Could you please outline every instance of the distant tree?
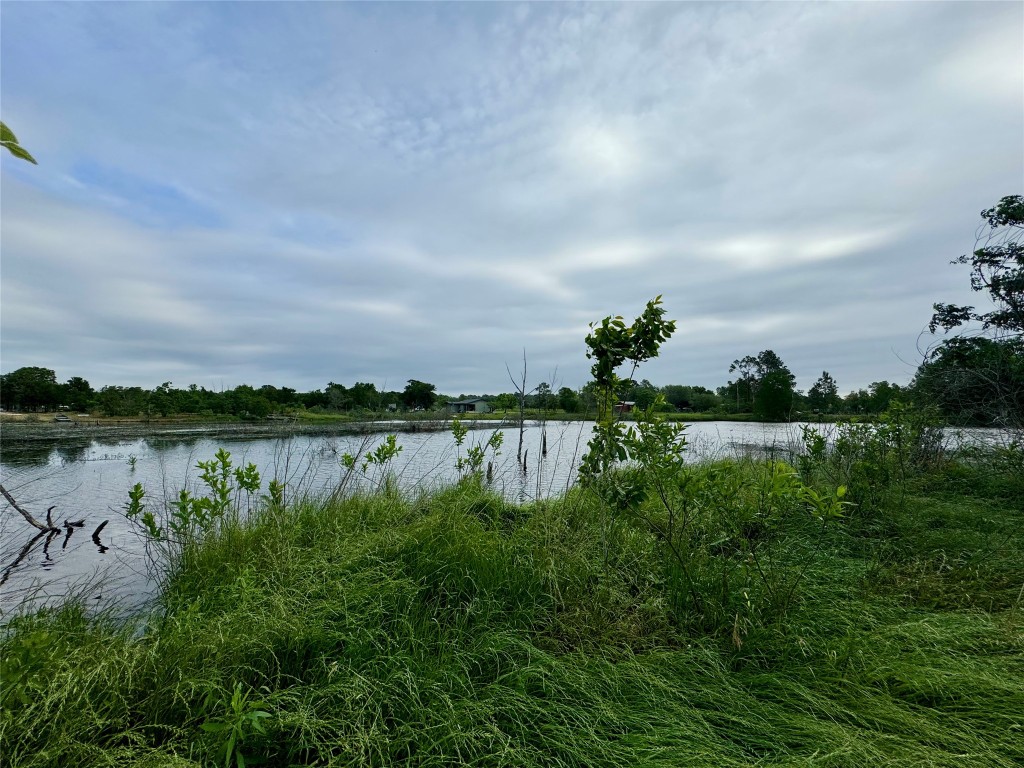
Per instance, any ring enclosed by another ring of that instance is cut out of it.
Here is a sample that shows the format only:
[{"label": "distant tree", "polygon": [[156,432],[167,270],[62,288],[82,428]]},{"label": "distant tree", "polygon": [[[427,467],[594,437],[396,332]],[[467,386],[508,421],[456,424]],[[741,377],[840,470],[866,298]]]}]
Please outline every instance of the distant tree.
[{"label": "distant tree", "polygon": [[326,408],[329,402],[326,393],[318,389],[309,392],[298,394],[298,401],[306,408]]},{"label": "distant tree", "polygon": [[733,361],[729,368],[729,372],[739,374],[735,380],[730,380],[721,394],[729,400],[731,405],[735,400],[735,411],[740,412],[749,411],[753,409],[754,394],[759,383],[760,377],[757,371],[757,358],[750,355]]},{"label": "distant tree", "polygon": [[786,370],[775,370],[765,374],[760,380],[754,399],[753,411],[755,418],[771,421],[779,421],[788,419],[793,411],[794,403],[793,375]]},{"label": "distant tree", "polygon": [[177,391],[173,389],[171,382],[164,382],[151,392],[148,400],[148,404],[151,410],[165,417],[179,412],[178,405]]},{"label": "distant tree", "polygon": [[767,420],[781,420],[789,418],[793,410],[795,390],[795,377],[777,354],[771,350],[764,350],[756,356],[748,356],[734,361],[729,369],[730,373],[736,372],[740,374],[736,381],[730,381],[726,389],[728,394],[735,395],[737,401],[736,405],[738,410],[745,405],[749,407],[757,418]]},{"label": "distant tree", "polygon": [[0,377],[0,401],[5,409],[16,410],[35,410],[43,408],[52,409],[58,405],[62,393],[53,370],[40,367],[23,367]]},{"label": "distant tree", "polygon": [[240,385],[231,390],[227,391],[224,395],[227,405],[227,413],[248,419],[259,419],[264,418],[272,412],[272,405],[266,397],[260,394],[251,385]]},{"label": "distant tree", "polygon": [[518,403],[518,399],[516,395],[511,393],[503,393],[498,395],[493,399],[492,404],[495,410],[501,410],[506,413],[509,409],[516,408]]},{"label": "distant tree", "polygon": [[139,387],[104,386],[96,396],[97,404],[102,412],[109,416],[116,417],[134,417],[146,412],[148,407],[149,393]]},{"label": "distant tree", "polygon": [[558,392],[558,402],[559,408],[568,413],[578,413],[580,410],[580,400],[578,395],[575,391],[568,387],[561,387]]},{"label": "distant tree", "polygon": [[547,410],[553,408],[555,403],[555,398],[549,385],[545,382],[541,382],[535,389],[534,394],[531,399],[531,406],[535,408],[543,409]]},{"label": "distant tree", "polygon": [[680,385],[666,385],[661,388],[661,392],[667,402],[676,410],[692,409],[691,388]]},{"label": "distant tree", "polygon": [[827,371],[823,371],[821,376],[808,391],[807,396],[808,405],[811,409],[823,413],[830,413],[837,410],[841,402],[838,393],[837,383]]},{"label": "distant tree", "polygon": [[722,405],[722,397],[706,387],[700,386],[666,385],[659,389],[667,402],[674,410],[684,410],[698,412],[711,412]]},{"label": "distant tree", "polygon": [[351,399],[345,386],[331,381],[325,389],[325,394],[327,402],[327,407],[336,410],[346,410],[351,407]]},{"label": "distant tree", "polygon": [[708,412],[713,411],[721,407],[722,403],[722,399],[718,394],[707,388],[702,386],[692,386],[690,389],[691,406],[695,412]]},{"label": "distant tree", "polygon": [[88,381],[81,377],[76,376],[71,378],[62,386],[63,392],[61,398],[69,407],[77,411],[87,411],[90,407],[95,393]]},{"label": "distant tree", "polygon": [[352,406],[356,408],[372,410],[380,409],[381,405],[381,399],[380,394],[373,383],[356,382],[348,391]]},{"label": "distant tree", "polygon": [[641,410],[645,410],[651,406],[655,401],[660,393],[660,390],[656,387],[647,379],[643,379],[638,383],[635,382],[625,390],[623,399],[634,402],[637,408]]},{"label": "distant tree", "polygon": [[869,403],[868,408],[873,413],[883,413],[889,409],[893,402],[900,398],[903,390],[899,385],[891,383],[887,381],[874,382],[869,385]]},{"label": "distant tree", "polygon": [[435,385],[417,380],[409,380],[403,394],[403,401],[406,406],[410,408],[421,408],[428,409],[432,408],[437,399],[436,389]]},{"label": "distant tree", "polygon": [[298,404],[297,392],[293,389],[288,387],[276,387],[272,385],[263,385],[257,391],[258,394],[266,399],[279,410],[286,407],[291,407]]},{"label": "distant tree", "polygon": [[37,164],[36,161],[28,151],[21,147],[13,131],[4,123],[0,121],[0,145],[7,149],[14,156],[27,161],[33,164]]}]

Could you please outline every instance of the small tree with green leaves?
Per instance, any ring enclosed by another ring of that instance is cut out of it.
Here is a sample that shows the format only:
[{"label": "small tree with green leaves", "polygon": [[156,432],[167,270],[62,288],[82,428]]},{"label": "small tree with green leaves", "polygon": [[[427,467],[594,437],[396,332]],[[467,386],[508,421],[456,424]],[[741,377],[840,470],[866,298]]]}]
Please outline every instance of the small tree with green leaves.
[{"label": "small tree with green leaves", "polygon": [[[621,317],[609,317],[591,328],[587,341],[599,416],[580,469],[581,483],[598,497],[605,518],[602,525],[606,570],[609,562],[609,534],[615,518],[628,517],[640,521],[664,548],[670,600],[681,619],[685,616],[707,631],[730,630],[738,647],[753,624],[786,613],[809,561],[795,569],[781,565],[770,535],[762,531],[780,528],[791,520],[810,520],[820,527],[819,543],[828,523],[842,515],[844,487],[832,493],[818,492],[803,483],[793,466],[774,460],[750,472],[733,467],[693,467],[685,462],[686,444],[683,425],[666,420],[659,410],[664,401],[662,393],[627,428],[618,418],[614,407],[621,387],[630,381],[641,363],[657,356],[661,344],[673,334],[676,322],[665,320],[660,296],[649,302],[643,314],[628,327]],[[628,365],[630,376],[621,379],[617,370]]]}]

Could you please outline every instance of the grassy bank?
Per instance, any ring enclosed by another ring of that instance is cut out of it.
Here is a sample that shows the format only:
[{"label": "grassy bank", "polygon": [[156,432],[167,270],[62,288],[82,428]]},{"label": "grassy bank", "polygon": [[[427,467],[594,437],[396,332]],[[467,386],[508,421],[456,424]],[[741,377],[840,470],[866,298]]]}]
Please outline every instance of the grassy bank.
[{"label": "grassy bank", "polygon": [[250,521],[227,520],[214,535],[184,548],[157,607],[137,622],[87,617],[78,607],[13,620],[0,644],[4,705],[0,720],[0,752],[9,766],[192,766],[261,761],[262,765],[725,766],[768,765],[1014,766],[1024,763],[1024,499],[1016,456],[933,464],[871,486],[847,466],[824,460],[801,469],[806,481],[824,489],[843,471],[858,505],[826,528],[794,502],[768,507],[763,499],[779,482],[779,464],[744,462],[696,467],[688,479],[700,508],[688,561],[688,589],[657,531],[655,506],[616,516],[580,489],[545,503],[511,506],[472,480],[436,494],[412,497],[387,489],[369,496],[261,509]]}]

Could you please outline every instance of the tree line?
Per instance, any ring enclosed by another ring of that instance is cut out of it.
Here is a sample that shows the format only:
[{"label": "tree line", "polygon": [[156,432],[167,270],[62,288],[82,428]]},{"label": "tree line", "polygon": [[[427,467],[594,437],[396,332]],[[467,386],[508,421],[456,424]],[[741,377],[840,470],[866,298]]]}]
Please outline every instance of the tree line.
[{"label": "tree line", "polygon": [[[1024,222],[1024,197],[1012,194],[983,212],[974,252],[953,260],[953,264],[970,266],[971,289],[986,294],[992,307],[988,310],[936,302],[929,330],[945,337],[923,352],[923,360],[909,386],[880,381],[841,397],[836,379],[826,370],[805,393],[796,388],[796,378],[778,354],[770,349],[734,360],[727,371],[734,377],[713,391],[702,386],[668,385],[658,387],[647,380],[622,382],[617,394],[623,407],[649,408],[709,414],[749,414],[755,419],[775,421],[812,418],[815,414],[866,415],[883,413],[898,399],[929,407],[951,424],[1024,428]],[[106,386],[97,391],[84,378],[75,376],[60,384],[53,370],[28,366],[0,376],[0,404],[7,411],[50,411],[60,409],[101,412],[114,417],[163,416],[186,414],[256,418],[299,410],[339,412],[354,411],[376,412],[435,408],[454,398],[438,394],[434,385],[411,378],[403,391],[379,391],[373,383],[357,382],[349,387],[330,381],[325,388],[303,393],[287,387],[242,385],[220,392],[192,385],[180,390],[167,381],[151,390],[136,387]],[[556,391],[545,381],[529,391],[484,396],[495,410],[509,411],[520,407],[585,415],[595,412],[596,395],[592,383],[578,390],[563,386]]]},{"label": "tree line", "polygon": [[0,404],[5,410],[31,412],[65,410],[80,412],[98,412],[110,417],[167,416],[186,414],[206,416],[235,416],[243,418],[264,418],[271,414],[305,410],[334,412],[431,409],[438,399],[435,385],[412,379],[402,391],[379,391],[373,383],[356,382],[351,388],[331,381],[324,389],[300,392],[292,388],[267,385],[256,388],[245,384],[219,391],[192,384],[184,388],[177,388],[167,381],[154,388],[105,386],[96,391],[85,378],[76,376],[60,384],[53,370],[40,367],[24,367],[0,377]]},{"label": "tree line", "polygon": [[[100,413],[112,417],[164,417],[182,414],[255,418],[304,410],[329,413],[427,410],[476,395],[439,395],[434,384],[412,379],[402,391],[378,390],[374,383],[358,382],[348,387],[332,381],[325,388],[304,392],[288,387],[240,385],[220,392],[193,384],[180,389],[167,381],[152,389],[107,385],[96,391],[84,377],[75,376],[60,384],[54,370],[41,367],[24,367],[0,376],[0,404],[7,411],[46,412],[65,410]],[[731,369],[741,374],[715,391],[702,386],[673,385],[657,386],[646,380],[626,382],[620,393],[622,403],[643,410],[657,404],[662,410],[712,414],[748,413],[762,420],[785,420],[812,413],[881,414],[905,389],[884,381],[840,398],[836,382],[826,371],[806,394],[795,389],[795,377],[772,350],[735,361]],[[593,412],[596,401],[592,383],[578,390],[566,386],[555,390],[543,382],[525,396],[525,407],[535,410],[556,411],[582,415]],[[519,406],[518,393],[481,394],[494,410],[511,411]]]}]

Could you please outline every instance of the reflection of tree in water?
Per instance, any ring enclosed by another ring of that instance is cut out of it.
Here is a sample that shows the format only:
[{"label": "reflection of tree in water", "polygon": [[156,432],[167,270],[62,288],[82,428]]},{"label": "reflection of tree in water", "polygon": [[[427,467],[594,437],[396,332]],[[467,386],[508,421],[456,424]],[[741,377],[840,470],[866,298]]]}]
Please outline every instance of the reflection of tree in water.
[{"label": "reflection of tree in water", "polygon": [[205,438],[202,436],[191,436],[193,437],[171,438],[145,438],[142,443],[156,452],[169,451],[182,448],[194,449],[200,441]]},{"label": "reflection of tree in water", "polygon": [[2,460],[4,465],[23,467],[43,466],[49,463],[52,456],[55,452],[63,464],[85,460],[90,443],[89,439],[69,439],[65,436],[57,439],[36,440],[23,442],[4,442]]},{"label": "reflection of tree in water", "polygon": [[65,464],[83,461],[87,458],[87,453],[89,445],[87,442],[83,443],[76,443],[61,442],[54,447],[57,454]]},{"label": "reflection of tree in water", "polygon": [[5,445],[3,451],[3,461],[5,465],[25,467],[46,465],[55,446],[49,443],[37,443],[33,443],[13,446]]}]

